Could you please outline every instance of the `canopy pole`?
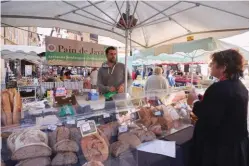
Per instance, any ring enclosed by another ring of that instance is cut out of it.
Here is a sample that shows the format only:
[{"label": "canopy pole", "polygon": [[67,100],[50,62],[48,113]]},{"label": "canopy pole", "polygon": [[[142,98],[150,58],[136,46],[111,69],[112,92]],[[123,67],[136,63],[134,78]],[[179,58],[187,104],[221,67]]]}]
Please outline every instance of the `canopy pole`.
[{"label": "canopy pole", "polygon": [[[128,93],[128,66],[127,68],[128,64],[127,62],[128,54],[128,42],[129,28],[130,27],[126,26],[125,31],[125,93]],[[126,21],[127,21],[126,25],[129,25],[129,21],[130,5],[128,0],[125,2],[127,3],[126,10]]]}]

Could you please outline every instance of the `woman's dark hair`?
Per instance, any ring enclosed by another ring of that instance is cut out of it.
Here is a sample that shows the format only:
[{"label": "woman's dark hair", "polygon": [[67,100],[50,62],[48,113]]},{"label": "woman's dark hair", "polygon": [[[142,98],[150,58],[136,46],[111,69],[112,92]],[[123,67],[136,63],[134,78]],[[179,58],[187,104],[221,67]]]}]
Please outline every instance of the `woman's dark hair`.
[{"label": "woman's dark hair", "polygon": [[244,59],[242,55],[237,51],[233,49],[230,49],[226,50],[214,53],[211,57],[212,60],[217,63],[218,67],[222,67],[225,66],[226,68],[226,70],[224,72],[224,73],[228,79],[238,79],[241,77],[243,77],[244,65]]},{"label": "woman's dark hair", "polygon": [[111,46],[107,48],[106,49],[105,51],[106,55],[107,55],[110,49],[111,50],[116,50],[116,48],[112,46]]}]

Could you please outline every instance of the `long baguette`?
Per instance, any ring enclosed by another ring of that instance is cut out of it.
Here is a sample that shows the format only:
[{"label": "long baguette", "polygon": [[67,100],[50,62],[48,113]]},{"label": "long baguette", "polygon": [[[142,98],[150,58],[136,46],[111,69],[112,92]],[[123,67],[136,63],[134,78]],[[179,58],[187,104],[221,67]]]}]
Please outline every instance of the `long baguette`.
[{"label": "long baguette", "polygon": [[3,110],[5,112],[6,116],[6,125],[10,125],[13,124],[12,121],[12,117],[11,106],[9,92],[7,91],[3,91],[2,93],[2,97],[1,101]]}]

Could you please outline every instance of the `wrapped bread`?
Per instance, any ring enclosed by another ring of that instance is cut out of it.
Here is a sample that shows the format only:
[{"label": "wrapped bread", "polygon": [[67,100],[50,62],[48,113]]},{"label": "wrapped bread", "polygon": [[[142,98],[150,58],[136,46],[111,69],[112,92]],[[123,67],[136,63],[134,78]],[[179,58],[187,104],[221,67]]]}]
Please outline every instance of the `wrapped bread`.
[{"label": "wrapped bread", "polygon": [[21,98],[20,93],[16,92],[14,97],[14,101],[13,105],[14,103],[13,112],[13,124],[17,124],[20,123],[21,115],[22,106],[22,102]]},{"label": "wrapped bread", "polygon": [[26,130],[19,133],[15,133],[8,138],[7,143],[9,146],[9,150],[10,148],[13,153],[11,159],[14,160],[21,160],[38,157],[45,157],[50,156],[52,152],[51,148],[47,146],[48,142],[48,138],[46,134],[43,132],[39,130],[33,129],[29,130]]},{"label": "wrapped bread", "polygon": [[118,136],[118,140],[121,141],[122,141],[130,145],[130,147],[135,148],[142,143],[141,142],[140,140],[135,134],[131,133],[127,132],[129,133],[124,133]]},{"label": "wrapped bread", "polygon": [[15,88],[12,88],[7,90],[9,94],[10,99],[11,109],[13,112],[14,106],[14,96],[15,96],[17,92]]},{"label": "wrapped bread", "polygon": [[113,142],[115,143],[111,144],[110,148],[111,154],[115,157],[117,157],[122,153],[128,150],[129,148],[129,144],[126,143],[122,141],[116,141],[118,142]]},{"label": "wrapped bread", "polygon": [[84,155],[87,161],[93,161],[91,160],[98,161],[102,162],[106,160],[107,160],[109,152],[108,146],[105,140],[98,134],[93,134],[82,138],[81,141],[81,147]]},{"label": "wrapped bread", "polygon": [[34,166],[38,164],[39,162],[39,166],[49,166],[51,165],[51,161],[49,157],[36,157],[38,158],[33,158],[20,161],[16,166]]},{"label": "wrapped bread", "polygon": [[6,125],[10,125],[13,124],[12,115],[12,111],[11,107],[10,96],[8,91],[2,91],[1,101],[2,107],[4,118],[5,118],[7,119],[3,119],[3,121]]},{"label": "wrapped bread", "polygon": [[79,151],[79,147],[77,143],[75,141],[67,139],[63,140],[62,140],[58,142],[54,145],[53,150],[57,152],[77,152]]},{"label": "wrapped bread", "polygon": [[78,159],[75,153],[71,152],[66,152],[62,153],[57,153],[57,155],[53,158],[52,163],[51,165],[54,166],[60,166],[67,165],[76,164],[78,161]]},{"label": "wrapped bread", "polygon": [[101,162],[97,161],[91,161],[86,163],[82,166],[104,166]]}]

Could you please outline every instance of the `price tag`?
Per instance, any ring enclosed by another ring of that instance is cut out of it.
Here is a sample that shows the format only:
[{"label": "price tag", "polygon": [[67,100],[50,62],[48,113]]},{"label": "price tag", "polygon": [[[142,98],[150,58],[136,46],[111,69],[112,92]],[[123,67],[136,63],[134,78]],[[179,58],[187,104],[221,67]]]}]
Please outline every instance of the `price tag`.
[{"label": "price tag", "polygon": [[75,119],[71,118],[72,117],[67,117],[67,124],[75,124]]},{"label": "price tag", "polygon": [[80,129],[82,136],[83,137],[93,134],[97,133],[97,130],[95,122],[96,121],[90,120],[86,122],[85,122],[80,125]]},{"label": "price tag", "polygon": [[52,131],[56,130],[57,126],[55,125],[48,125],[48,129]]},{"label": "price tag", "polygon": [[79,120],[81,121],[77,121],[77,127],[79,127],[84,123],[87,121],[83,120]]},{"label": "price tag", "polygon": [[155,111],[154,114],[156,116],[161,116],[162,115],[161,111]]},{"label": "price tag", "polygon": [[103,115],[104,118],[109,118],[110,116],[111,115],[106,113],[104,114]]},{"label": "price tag", "polygon": [[26,89],[26,92],[32,92],[32,89]]},{"label": "price tag", "polygon": [[90,123],[85,122],[87,123],[82,123],[81,125],[81,129],[83,132],[87,132],[87,131],[91,130],[91,128],[89,124]]},{"label": "price tag", "polygon": [[127,132],[128,128],[128,126],[127,125],[123,125],[119,127],[119,133]]}]

